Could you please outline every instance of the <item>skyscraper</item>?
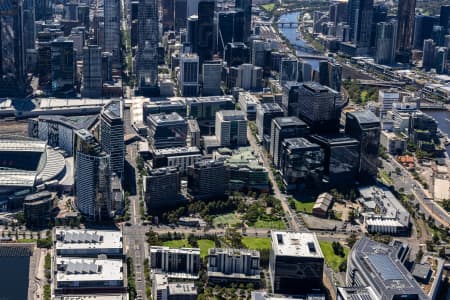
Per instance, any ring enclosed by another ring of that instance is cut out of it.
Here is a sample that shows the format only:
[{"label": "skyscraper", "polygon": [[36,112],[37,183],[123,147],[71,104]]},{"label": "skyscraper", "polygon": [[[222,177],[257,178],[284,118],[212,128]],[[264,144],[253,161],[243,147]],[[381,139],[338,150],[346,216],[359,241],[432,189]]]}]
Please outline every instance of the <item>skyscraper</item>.
[{"label": "skyscraper", "polygon": [[0,5],[0,96],[22,96],[26,93],[25,84],[24,42],[23,37],[24,30],[23,13],[23,5],[22,0],[3,0]]},{"label": "skyscraper", "polygon": [[280,69],[280,83],[282,84],[288,81],[297,81],[298,77],[298,61],[296,57],[286,57],[288,58],[284,58],[281,60]]},{"label": "skyscraper", "polygon": [[175,21],[174,23],[175,11],[175,5],[174,0],[161,0],[162,12],[162,19],[163,31],[172,30],[174,29]]},{"label": "skyscraper", "polygon": [[174,0],[174,22],[175,30],[179,30],[182,28],[186,28],[187,14],[187,0]]},{"label": "skyscraper", "polygon": [[96,220],[111,216],[112,207],[111,186],[110,156],[103,152],[99,144],[91,133],[84,129],[75,132],[74,151],[74,162],[75,192],[76,199],[75,203],[80,212],[88,218]]},{"label": "skyscraper", "polygon": [[198,51],[198,16],[194,15],[195,16],[190,16],[187,20],[187,43],[190,47],[190,52],[195,53],[199,52]]},{"label": "skyscraper", "polygon": [[450,5],[442,5],[440,11],[440,20],[439,24],[449,33],[450,27]]},{"label": "skyscraper", "polygon": [[214,18],[215,0],[201,0],[198,5],[198,53],[200,64],[201,64],[206,60],[211,60],[214,50],[213,46],[214,44],[213,38],[214,26]]},{"label": "skyscraper", "polygon": [[215,134],[218,141],[220,145],[225,147],[232,146],[236,147],[241,146],[247,145],[247,120],[244,112],[235,110],[223,110],[216,113],[215,130]]},{"label": "skyscraper", "polygon": [[221,95],[221,90],[220,83],[221,85],[222,65],[223,65],[222,60],[213,60],[211,61],[207,61],[203,63],[202,68],[203,68],[202,73],[202,96],[217,96]]},{"label": "skyscraper", "polygon": [[448,49],[444,47],[437,47],[435,53],[436,51],[435,58],[435,65],[436,73],[439,74],[444,74],[447,68],[446,64],[447,58]]},{"label": "skyscraper", "polygon": [[136,67],[137,65],[137,80],[138,88],[141,94],[154,96],[159,94],[158,81],[158,55],[157,50],[159,41],[158,12],[157,0],[139,0],[138,11],[138,45]]},{"label": "skyscraper", "polygon": [[24,25],[23,23],[24,31],[23,36],[24,42],[24,46],[25,50],[30,49],[34,49],[35,47],[36,34],[35,25],[35,0],[24,0],[23,5],[23,19]]},{"label": "skyscraper", "polygon": [[244,15],[243,39],[244,42],[246,42],[250,36],[251,34],[251,14],[252,14],[251,10],[252,4],[252,0],[235,0],[235,7],[242,10]]},{"label": "skyscraper", "polygon": [[74,93],[75,75],[75,59],[74,54],[73,41],[66,39],[63,37],[59,37],[51,42],[51,72],[52,92],[56,95],[69,95]]},{"label": "skyscraper", "polygon": [[100,98],[102,94],[102,66],[101,47],[94,45],[89,45],[83,48],[83,75],[82,96],[89,98]]},{"label": "skyscraper", "polygon": [[198,96],[199,90],[199,57],[195,54],[181,54],[180,59],[180,65],[179,82],[181,95],[184,97],[193,97]]},{"label": "skyscraper", "polygon": [[426,39],[423,44],[423,52],[422,67],[426,70],[428,71],[430,69],[434,66],[435,50],[435,44],[433,40],[431,39]]},{"label": "skyscraper", "polygon": [[370,45],[372,25],[373,11],[373,0],[348,0],[348,23],[351,28],[351,37],[354,44],[359,48],[368,48]]},{"label": "skyscraper", "polygon": [[242,10],[232,10],[230,11],[220,11],[216,13],[215,36],[215,48],[217,53],[222,56],[225,48],[228,43],[237,42],[244,42],[243,36],[244,16]]},{"label": "skyscraper", "polygon": [[431,38],[431,35],[435,21],[436,18],[432,16],[417,15],[415,18],[414,32],[413,43],[413,48],[416,49],[422,50],[423,46],[423,43],[425,39]]},{"label": "skyscraper", "polygon": [[399,0],[398,6],[397,17],[398,24],[397,31],[396,55],[399,62],[405,63],[409,63],[411,59],[412,41],[413,41],[414,25],[415,14],[416,0]]},{"label": "skyscraper", "polygon": [[104,2],[104,48],[103,46],[104,51],[112,53],[112,63],[115,68],[120,68],[120,0],[108,0]]},{"label": "skyscraper", "polygon": [[372,112],[367,110],[363,111],[350,112],[346,114],[345,133],[359,141],[360,149],[358,176],[361,182],[375,182],[377,177],[378,159],[378,153],[379,149],[381,128],[380,121]]},{"label": "skyscraper", "polygon": [[376,37],[376,47],[375,62],[378,64],[383,64],[390,65],[394,63],[395,59],[395,49],[397,34],[397,24],[394,20],[390,22],[382,22],[377,24]]},{"label": "skyscraper", "polygon": [[100,116],[100,143],[102,148],[110,157],[110,164],[111,172],[116,173],[117,176],[121,177],[124,172],[124,155],[125,151],[124,146],[124,133],[123,106],[123,102],[119,100],[113,100],[105,105],[102,110]]}]

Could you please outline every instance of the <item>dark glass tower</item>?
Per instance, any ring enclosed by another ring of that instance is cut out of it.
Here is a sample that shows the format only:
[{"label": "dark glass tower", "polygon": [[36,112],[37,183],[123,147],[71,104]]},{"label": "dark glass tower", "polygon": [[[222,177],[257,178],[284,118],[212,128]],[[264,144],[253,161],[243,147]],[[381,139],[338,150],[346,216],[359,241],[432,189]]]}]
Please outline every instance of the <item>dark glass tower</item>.
[{"label": "dark glass tower", "polygon": [[213,44],[214,18],[215,0],[200,0],[198,7],[198,53],[200,64],[201,64],[206,60],[210,60],[212,57],[214,51],[213,47],[214,43]]},{"label": "dark glass tower", "polygon": [[440,11],[440,26],[441,26],[448,32],[450,32],[450,5],[442,5]]},{"label": "dark glass tower", "polygon": [[235,5],[235,7],[242,10],[244,15],[244,21],[243,34],[244,42],[246,42],[250,36],[251,34],[251,14],[252,0],[236,0]]},{"label": "dark glass tower", "polygon": [[373,0],[349,0],[348,5],[348,22],[351,28],[351,37],[355,45],[359,48],[368,48],[370,45],[372,27],[373,11]]},{"label": "dark glass tower", "polygon": [[163,30],[165,31],[174,29],[175,22],[174,18],[175,16],[174,7],[175,9],[174,0],[161,0],[162,12],[162,20]]},{"label": "dark glass tower", "polygon": [[436,17],[431,16],[417,15],[415,18],[414,34],[413,43],[413,48],[416,49],[422,50],[423,46],[424,40],[431,38],[432,31],[436,20]]},{"label": "dark glass tower", "polygon": [[158,17],[158,9],[157,0],[139,0],[138,11],[138,40],[137,63],[137,81],[139,90],[141,94],[154,96],[159,94],[158,81],[158,56],[157,51],[159,40]]},{"label": "dark glass tower", "polygon": [[396,55],[397,61],[404,63],[409,63],[411,59],[412,42],[413,38],[414,26],[415,12],[416,0],[400,0],[398,6],[397,19],[398,23],[397,28],[397,34]]},{"label": "dark glass tower", "polygon": [[347,113],[346,116],[345,133],[349,136],[359,141],[360,143],[360,156],[358,172],[358,177],[361,182],[375,182],[377,177],[378,152],[379,150],[381,126],[380,121],[371,111],[357,111],[355,112]]},{"label": "dark glass tower", "polygon": [[215,33],[216,52],[223,56],[223,52],[227,44],[233,42],[243,42],[244,33],[242,29],[244,25],[244,15],[242,10],[234,10],[230,11],[220,11],[216,13],[216,23]]},{"label": "dark glass tower", "polygon": [[0,96],[22,96],[26,93],[25,84],[24,46],[23,31],[24,33],[23,22],[23,4],[21,0],[5,0],[0,3]]}]

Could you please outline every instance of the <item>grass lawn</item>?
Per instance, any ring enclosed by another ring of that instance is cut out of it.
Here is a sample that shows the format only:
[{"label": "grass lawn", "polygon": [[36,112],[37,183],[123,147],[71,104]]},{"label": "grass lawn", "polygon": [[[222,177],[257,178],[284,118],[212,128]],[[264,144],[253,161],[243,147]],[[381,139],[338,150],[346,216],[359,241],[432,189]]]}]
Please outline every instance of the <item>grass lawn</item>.
[{"label": "grass lawn", "polygon": [[275,7],[275,3],[268,3],[266,4],[265,4],[261,6],[265,11],[269,12],[273,11],[273,10]]},{"label": "grass lawn", "polygon": [[271,242],[270,238],[262,237],[243,237],[242,240],[243,243],[247,248],[252,249],[270,249],[271,247]]},{"label": "grass lawn", "polygon": [[[200,253],[201,257],[204,257],[208,255],[208,252],[209,248],[213,248],[216,246],[215,245],[214,241],[206,239],[199,239],[198,242],[198,248],[200,248]],[[181,239],[179,240],[172,240],[163,242],[163,245],[166,246],[173,248],[193,247],[189,244],[187,239]]]},{"label": "grass lawn", "polygon": [[322,251],[325,258],[325,260],[329,267],[331,267],[335,272],[339,272],[339,265],[343,262],[347,260],[348,252],[349,254],[349,249],[345,246],[344,249],[345,256],[343,257],[334,254],[334,252],[332,246],[332,242],[320,241],[319,243]]},{"label": "grass lawn", "polygon": [[259,219],[252,227],[257,228],[277,229],[283,230],[284,229],[286,229],[286,225],[285,224],[282,220],[272,221],[268,221]]},{"label": "grass lawn", "polygon": [[312,210],[315,203],[315,201],[309,202],[304,202],[296,200],[295,201],[295,207],[298,212],[302,212],[310,214],[312,213]]},{"label": "grass lawn", "polygon": [[198,245],[200,249],[200,254],[202,258],[207,256],[208,254],[208,250],[215,247],[215,245],[214,241],[205,239],[201,239],[199,240],[198,241]]},{"label": "grass lawn", "polygon": [[15,241],[18,243],[33,243],[37,242],[37,239],[19,239]]},{"label": "grass lawn", "polygon": [[384,170],[380,170],[379,175],[381,179],[384,183],[388,185],[392,185],[393,183],[393,182],[388,173]]},{"label": "grass lawn", "polygon": [[188,239],[182,239],[178,240],[172,240],[163,242],[163,245],[166,246],[173,248],[179,248],[186,247],[190,247],[190,245],[187,240]]},{"label": "grass lawn", "polygon": [[232,226],[236,224],[239,224],[241,221],[236,215],[235,213],[230,213],[228,214],[220,215],[214,218],[213,221],[213,226],[218,226],[219,224]]}]

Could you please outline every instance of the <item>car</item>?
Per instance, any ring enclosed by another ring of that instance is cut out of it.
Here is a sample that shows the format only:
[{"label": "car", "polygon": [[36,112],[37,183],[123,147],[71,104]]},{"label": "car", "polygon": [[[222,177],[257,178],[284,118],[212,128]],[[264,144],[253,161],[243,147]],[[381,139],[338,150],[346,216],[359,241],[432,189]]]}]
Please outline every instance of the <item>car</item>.
[{"label": "car", "polygon": [[125,226],[131,226],[133,225],[129,222],[127,222],[126,221]]}]

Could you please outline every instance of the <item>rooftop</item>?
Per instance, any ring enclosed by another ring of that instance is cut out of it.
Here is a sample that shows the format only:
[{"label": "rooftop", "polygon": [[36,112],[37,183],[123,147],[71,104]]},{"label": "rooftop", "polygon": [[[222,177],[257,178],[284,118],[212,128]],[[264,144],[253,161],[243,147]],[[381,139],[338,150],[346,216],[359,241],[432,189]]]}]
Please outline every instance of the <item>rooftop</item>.
[{"label": "rooftop", "polygon": [[413,278],[411,274],[403,265],[397,257],[397,251],[395,247],[373,241],[366,237],[361,237],[353,247],[349,258],[359,266],[361,272],[368,281],[371,287],[383,294],[383,299],[392,299],[393,295],[406,294],[416,294],[420,297],[417,299],[428,299],[423,293],[417,282]]},{"label": "rooftop", "polygon": [[120,231],[104,230],[84,230],[70,229],[70,230],[59,228],[55,229],[56,240],[56,244],[55,246],[57,250],[62,249],[93,249],[91,248],[102,249],[118,248],[122,249],[122,234]]},{"label": "rooftop", "polygon": [[179,283],[172,283],[168,284],[168,289],[169,295],[197,295],[197,290],[196,286],[193,282],[191,283],[185,282],[187,283],[181,283],[177,282]]},{"label": "rooftop", "polygon": [[272,244],[272,248],[275,254],[281,256],[309,257],[318,258],[324,258],[319,244],[316,235],[313,233],[286,232],[280,231],[272,231],[271,234]]},{"label": "rooftop", "polygon": [[222,110],[215,113],[219,116],[225,121],[229,121],[246,120],[245,114],[243,111],[235,110]]},{"label": "rooftop", "polygon": [[87,129],[91,128],[97,120],[97,115],[87,116],[78,116],[74,117],[57,115],[43,115],[38,117],[39,122],[40,121],[48,121],[58,123],[68,127],[76,130],[84,128]]},{"label": "rooftop", "polygon": [[56,280],[58,282],[76,281],[80,282],[91,281],[119,281],[123,280],[123,263],[121,259],[101,259],[77,258],[57,257],[56,260],[57,269]]},{"label": "rooftop", "polygon": [[184,118],[179,115],[178,113],[174,112],[173,112],[169,114],[164,113],[156,114],[152,114],[148,116],[148,119],[152,122],[156,123],[157,124],[161,124],[177,122],[185,122]]},{"label": "rooftop", "polygon": [[319,145],[316,144],[311,142],[304,138],[289,138],[283,140],[283,144],[285,144],[289,149],[308,148],[320,148]]},{"label": "rooftop", "polygon": [[380,123],[380,119],[372,112],[369,110],[358,110],[360,111],[349,112],[347,113],[347,117],[351,116],[357,119],[360,124]]},{"label": "rooftop", "polygon": [[184,147],[163,148],[161,149],[152,149],[152,154],[155,156],[170,156],[183,155],[200,154],[200,150],[199,148],[195,146],[191,147],[186,146]]},{"label": "rooftop", "polygon": [[113,120],[114,119],[123,119],[123,104],[121,100],[112,100],[112,101],[108,103],[104,106],[102,110],[102,114],[106,115],[109,118]]},{"label": "rooftop", "polygon": [[246,255],[259,257],[260,255],[259,251],[255,250],[247,249],[242,249],[224,248],[211,248],[207,251],[209,255],[216,255],[221,253],[230,256],[237,256]]},{"label": "rooftop", "polygon": [[280,126],[280,127],[295,126],[307,126],[306,123],[301,120],[297,117],[293,116],[290,116],[286,117],[278,117],[274,119],[274,122]]}]

